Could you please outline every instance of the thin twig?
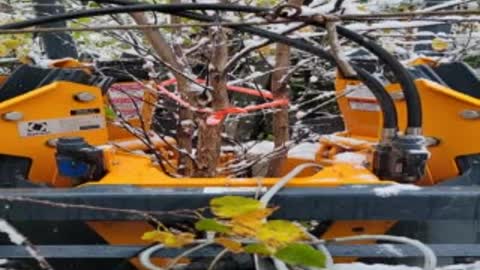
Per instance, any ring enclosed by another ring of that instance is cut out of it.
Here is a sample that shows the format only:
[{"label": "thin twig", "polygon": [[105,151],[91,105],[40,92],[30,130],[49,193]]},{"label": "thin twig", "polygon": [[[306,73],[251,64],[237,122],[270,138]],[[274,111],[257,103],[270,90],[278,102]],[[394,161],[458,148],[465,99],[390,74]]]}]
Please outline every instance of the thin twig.
[{"label": "thin twig", "polygon": [[40,268],[44,270],[55,270],[46,259],[41,255],[33,244],[23,235],[19,232],[7,221],[3,219],[0,219],[0,232],[7,234],[11,242],[17,245],[22,245],[34,260],[36,260]]}]

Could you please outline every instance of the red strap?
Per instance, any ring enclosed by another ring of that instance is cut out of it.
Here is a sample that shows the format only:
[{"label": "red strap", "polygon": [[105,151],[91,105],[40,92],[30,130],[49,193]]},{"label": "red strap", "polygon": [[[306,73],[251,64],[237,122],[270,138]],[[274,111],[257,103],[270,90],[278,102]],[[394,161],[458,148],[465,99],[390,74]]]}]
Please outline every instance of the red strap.
[{"label": "red strap", "polygon": [[[201,109],[197,108],[165,88],[167,86],[176,84],[176,78],[172,78],[158,83],[157,88],[160,94],[164,95],[175,101],[181,106],[196,112],[208,113],[207,121],[207,125],[217,125],[223,121],[229,114],[239,114],[251,112],[263,109],[265,109],[286,106],[289,104],[289,100],[284,98],[257,105],[250,105],[244,108],[236,107],[231,107],[216,111],[212,111],[208,109]],[[228,90],[259,97],[264,97],[269,99],[273,99],[271,92],[263,90],[257,91],[257,90],[236,86],[227,86]],[[205,83],[205,80],[197,79],[197,83]]]}]

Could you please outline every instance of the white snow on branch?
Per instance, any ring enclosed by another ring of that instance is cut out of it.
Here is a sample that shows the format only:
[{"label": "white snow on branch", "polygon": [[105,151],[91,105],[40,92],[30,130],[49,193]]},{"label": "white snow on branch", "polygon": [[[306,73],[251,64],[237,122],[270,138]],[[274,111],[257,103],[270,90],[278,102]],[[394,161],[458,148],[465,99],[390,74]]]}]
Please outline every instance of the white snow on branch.
[{"label": "white snow on branch", "polygon": [[367,24],[363,23],[354,23],[347,26],[350,30],[359,31],[367,31],[385,29],[392,29],[415,28],[428,26],[445,24],[444,22],[428,21],[402,21],[392,20],[389,20],[378,23]]},{"label": "white snow on branch", "polygon": [[5,221],[6,220],[0,219],[0,232],[2,232],[8,235],[9,238],[12,243],[18,245],[22,245],[26,239],[23,235],[22,235]]}]

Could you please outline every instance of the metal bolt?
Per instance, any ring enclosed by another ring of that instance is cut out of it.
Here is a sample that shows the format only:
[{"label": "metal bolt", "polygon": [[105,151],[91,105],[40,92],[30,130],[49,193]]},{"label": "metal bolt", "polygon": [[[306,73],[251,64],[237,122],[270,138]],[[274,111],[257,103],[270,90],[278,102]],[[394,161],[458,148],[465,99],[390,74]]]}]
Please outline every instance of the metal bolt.
[{"label": "metal bolt", "polygon": [[90,102],[94,100],[95,100],[96,96],[88,92],[82,92],[75,94],[74,97],[75,100],[81,102]]},{"label": "metal bolt", "polygon": [[477,119],[480,119],[480,111],[476,110],[465,110],[460,113],[460,115],[465,119],[473,120]]},{"label": "metal bolt", "polygon": [[440,139],[439,139],[435,137],[425,137],[426,145],[426,146],[431,147],[437,146],[441,143]]},{"label": "metal bolt", "polygon": [[22,120],[24,116],[23,113],[19,112],[18,112],[12,111],[14,112],[8,112],[4,114],[3,114],[2,118],[7,121],[18,121]]}]

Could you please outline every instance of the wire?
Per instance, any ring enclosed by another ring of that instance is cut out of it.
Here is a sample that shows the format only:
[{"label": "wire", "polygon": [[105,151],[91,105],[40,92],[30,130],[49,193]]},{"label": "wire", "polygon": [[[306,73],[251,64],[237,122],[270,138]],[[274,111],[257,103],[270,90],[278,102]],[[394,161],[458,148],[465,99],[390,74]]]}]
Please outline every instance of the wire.
[{"label": "wire", "polygon": [[287,174],[280,179],[261,197],[260,202],[266,207],[269,203],[270,201],[275,195],[277,193],[291,180],[304,170],[313,167],[323,169],[323,166],[319,164],[313,163],[303,163],[305,164],[298,165]]},{"label": "wire", "polygon": [[142,252],[141,252],[139,256],[139,260],[142,266],[149,270],[166,270],[163,268],[157,267],[156,265],[151,262],[151,256],[156,252],[164,248],[164,245],[160,244],[158,244],[146,249]]},{"label": "wire", "polygon": [[332,242],[348,242],[362,240],[381,240],[385,241],[396,242],[410,245],[415,247],[423,253],[425,260],[423,270],[435,270],[437,263],[437,258],[435,254],[430,247],[417,240],[411,239],[406,237],[402,237],[386,235],[358,235],[360,236],[355,236],[335,238],[327,241],[327,243]]},{"label": "wire", "polygon": [[[264,207],[266,207],[275,194],[279,192],[289,181],[295,177],[305,169],[313,167],[322,169],[324,166],[314,163],[306,163],[297,166],[279,180],[260,198],[260,201]],[[331,255],[323,244],[319,244],[314,246],[321,251],[326,255],[327,259],[327,267],[329,267],[333,264],[333,260]],[[288,269],[288,267],[281,261],[273,257],[274,266],[278,269]],[[311,234],[307,233],[312,240],[318,240],[318,238]]]},{"label": "wire", "polygon": [[383,115],[383,129],[393,129],[398,130],[398,126],[397,111],[393,99],[385,89],[381,82],[375,77],[365,70],[354,66],[354,68],[358,75],[373,94],[377,100],[381,108]]}]

